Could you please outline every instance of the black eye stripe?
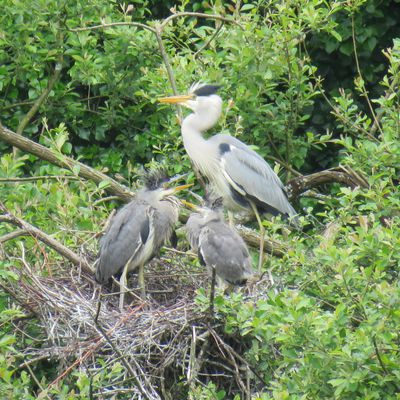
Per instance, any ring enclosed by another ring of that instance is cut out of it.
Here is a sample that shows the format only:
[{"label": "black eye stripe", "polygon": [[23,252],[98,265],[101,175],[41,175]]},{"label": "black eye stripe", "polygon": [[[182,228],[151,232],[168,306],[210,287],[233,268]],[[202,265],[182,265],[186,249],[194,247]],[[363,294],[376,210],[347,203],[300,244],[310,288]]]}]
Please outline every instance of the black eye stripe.
[{"label": "black eye stripe", "polygon": [[222,86],[220,85],[205,85],[197,89],[192,93],[196,95],[197,96],[208,96],[216,93]]}]

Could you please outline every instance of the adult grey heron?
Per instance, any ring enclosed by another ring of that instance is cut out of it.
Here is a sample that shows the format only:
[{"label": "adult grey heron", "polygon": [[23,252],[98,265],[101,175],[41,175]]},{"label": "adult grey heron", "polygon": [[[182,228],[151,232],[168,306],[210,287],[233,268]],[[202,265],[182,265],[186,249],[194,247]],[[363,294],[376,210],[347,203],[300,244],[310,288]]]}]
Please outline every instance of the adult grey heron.
[{"label": "adult grey heron", "polygon": [[99,258],[95,275],[97,283],[105,283],[115,274],[122,272],[120,279],[121,292],[120,301],[120,310],[123,306],[124,294],[127,290],[127,273],[139,267],[138,280],[142,298],[145,300],[144,265],[156,255],[162,246],[171,236],[174,226],[178,219],[179,201],[173,194],[193,185],[189,184],[167,189],[165,185],[169,181],[164,171],[157,169],[145,175],[145,186],[137,194],[136,198],[120,209],[111,221],[109,228],[100,241]]},{"label": "adult grey heron", "polygon": [[286,217],[294,217],[296,212],[289,202],[284,186],[278,176],[264,159],[248,146],[236,138],[226,134],[217,134],[207,139],[203,137],[203,133],[214,126],[217,122],[222,112],[222,99],[216,93],[220,86],[194,84],[187,95],[165,97],[158,100],[162,103],[180,104],[194,111],[182,121],[181,129],[184,146],[195,168],[208,179],[216,192],[223,197],[224,204],[228,210],[248,209],[253,210],[260,228],[260,245],[259,272],[261,272],[263,260],[264,237],[265,231],[260,217],[260,213],[268,212],[274,215],[282,214]]},{"label": "adult grey heron", "polygon": [[220,197],[208,206],[198,207],[185,201],[183,203],[196,211],[190,215],[186,224],[187,235],[190,243],[193,250],[197,252],[201,264],[206,266],[211,272],[214,267],[216,275],[218,286],[225,287],[227,283],[231,285],[241,284],[253,276],[252,264],[248,249],[244,241],[237,232],[223,221],[222,204],[222,200]]}]

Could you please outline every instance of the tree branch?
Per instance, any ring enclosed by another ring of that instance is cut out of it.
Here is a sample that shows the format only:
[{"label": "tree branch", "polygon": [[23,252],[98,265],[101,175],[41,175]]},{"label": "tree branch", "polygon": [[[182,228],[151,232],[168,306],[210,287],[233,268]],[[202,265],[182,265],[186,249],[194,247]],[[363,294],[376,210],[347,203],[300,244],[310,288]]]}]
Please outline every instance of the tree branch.
[{"label": "tree branch", "polygon": [[[26,236],[30,234],[24,229],[18,229],[14,231],[9,233],[2,236],[0,236],[0,244],[5,242],[16,238],[22,236]],[[0,221],[2,220],[2,216],[0,216]]]},{"label": "tree branch", "polygon": [[359,187],[368,188],[368,181],[359,174],[350,168],[348,167],[341,166],[339,167],[329,169],[305,176],[297,177],[288,182],[287,188],[289,199],[297,198],[302,193],[310,189],[323,184],[336,182],[344,184],[352,188]]},{"label": "tree branch", "polygon": [[[364,80],[362,75],[361,70],[359,63],[359,59],[357,49],[356,41],[355,26],[354,15],[352,12],[351,16],[352,34],[352,39],[354,55],[356,63],[356,67],[358,75],[361,81],[360,81],[362,89],[362,94],[365,98],[366,100],[372,116],[373,121],[373,126],[376,126],[375,130],[378,129],[382,135],[383,133],[373,108],[367,92],[365,86]],[[371,128],[370,135],[372,130]]]},{"label": "tree branch", "polygon": [[35,101],[32,106],[28,112],[23,118],[18,125],[16,133],[21,135],[26,127],[33,117],[37,112],[42,104],[46,99],[54,86],[59,77],[61,73],[62,67],[63,54],[61,54],[55,66],[53,74],[48,82],[47,87]]},{"label": "tree branch", "polygon": [[131,200],[134,196],[133,192],[110,177],[96,170],[91,168],[80,162],[66,156],[57,154],[44,146],[22,136],[17,134],[3,126],[0,124],[0,138],[11,145],[36,156],[55,165],[71,170],[75,166],[79,166],[79,171],[78,175],[84,178],[99,183],[105,181],[109,184],[105,189],[109,194],[118,196],[120,198],[125,201]]},{"label": "tree branch", "polygon": [[39,229],[30,224],[24,220],[19,218],[14,215],[6,208],[4,204],[0,202],[0,210],[4,214],[0,216],[0,222],[4,222],[9,223],[15,225],[24,230],[26,234],[36,238],[44,243],[50,247],[77,266],[81,266],[84,271],[90,274],[93,274],[93,269],[91,265],[85,260],[80,257],[74,252]]}]

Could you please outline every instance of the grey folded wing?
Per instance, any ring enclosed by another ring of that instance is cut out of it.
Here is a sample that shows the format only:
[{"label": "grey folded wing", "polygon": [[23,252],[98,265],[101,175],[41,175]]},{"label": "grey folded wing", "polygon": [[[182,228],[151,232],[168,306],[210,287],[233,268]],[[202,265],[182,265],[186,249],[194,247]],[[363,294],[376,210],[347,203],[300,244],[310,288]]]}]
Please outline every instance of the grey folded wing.
[{"label": "grey folded wing", "polygon": [[241,283],[252,275],[251,259],[246,245],[242,239],[238,234],[223,223],[210,224],[202,229],[199,238],[199,251],[206,265],[210,268],[215,268],[218,276],[232,284],[236,284]]},{"label": "grey folded wing", "polygon": [[149,236],[150,228],[150,222],[149,213],[151,207],[147,204],[142,202],[132,201],[123,207],[115,216],[112,221],[108,230],[100,241],[99,259],[96,271],[96,280],[100,283],[104,283],[112,276],[120,272],[129,260],[134,258],[136,254],[141,251]]},{"label": "grey folded wing", "polygon": [[258,206],[268,212],[275,214],[281,213],[292,217],[296,212],[288,201],[287,195],[283,184],[277,175],[266,161],[258,154],[243,143],[231,136],[227,135],[217,135],[216,139],[219,143],[220,149],[220,167],[225,177],[231,186],[238,194],[251,200]]}]

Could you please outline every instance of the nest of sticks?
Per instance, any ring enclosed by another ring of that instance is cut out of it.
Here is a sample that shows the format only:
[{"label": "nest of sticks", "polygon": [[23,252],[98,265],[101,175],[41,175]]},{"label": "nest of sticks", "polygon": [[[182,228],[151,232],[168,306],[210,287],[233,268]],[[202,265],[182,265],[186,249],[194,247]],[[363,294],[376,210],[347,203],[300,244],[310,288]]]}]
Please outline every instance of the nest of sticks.
[{"label": "nest of sticks", "polygon": [[[195,304],[196,290],[205,286],[209,293],[213,292],[211,280],[204,269],[185,256],[168,251],[162,258],[153,260],[146,268],[146,283],[150,301],[144,302],[134,295],[121,313],[118,306],[119,296],[111,286],[102,289],[90,276],[79,268],[67,264],[58,266],[57,270],[52,269],[52,276],[43,277],[43,272],[37,272],[23,259],[23,269],[14,269],[20,276],[18,283],[7,289],[26,312],[38,319],[43,340],[22,350],[24,356],[20,368],[39,366],[41,362],[55,361],[58,366],[58,375],[49,386],[54,388],[73,371],[81,369],[91,378],[105,370],[111,370],[116,363],[123,366],[118,377],[107,385],[93,387],[93,397],[97,399],[119,398],[160,399],[185,398],[191,387],[207,384],[209,379],[219,383],[230,393],[245,392],[249,390],[243,380],[244,373],[250,373],[250,366],[240,355],[243,349],[243,339],[225,336],[221,321],[210,314],[210,310],[203,311]],[[129,287],[136,287],[136,276],[133,272],[129,278]],[[19,329],[23,330],[26,323],[22,319]],[[100,366],[99,358],[103,360]]]}]

